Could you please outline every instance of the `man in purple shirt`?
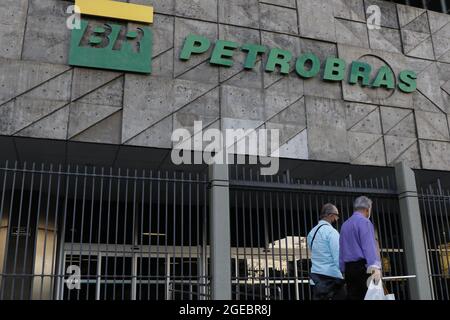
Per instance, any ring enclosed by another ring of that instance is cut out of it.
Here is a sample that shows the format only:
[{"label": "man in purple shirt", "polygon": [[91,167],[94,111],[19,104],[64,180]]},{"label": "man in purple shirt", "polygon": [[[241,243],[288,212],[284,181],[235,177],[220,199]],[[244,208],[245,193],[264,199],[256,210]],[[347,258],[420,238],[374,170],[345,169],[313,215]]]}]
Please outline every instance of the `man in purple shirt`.
[{"label": "man in purple shirt", "polygon": [[371,274],[373,280],[377,283],[381,278],[381,263],[377,248],[373,224],[369,219],[371,215],[372,201],[364,196],[360,196],[354,202],[354,213],[342,226],[340,233],[340,243],[339,266],[342,273],[345,274],[345,281],[347,285],[347,291],[348,299],[353,300],[363,300],[367,291],[367,274]]}]

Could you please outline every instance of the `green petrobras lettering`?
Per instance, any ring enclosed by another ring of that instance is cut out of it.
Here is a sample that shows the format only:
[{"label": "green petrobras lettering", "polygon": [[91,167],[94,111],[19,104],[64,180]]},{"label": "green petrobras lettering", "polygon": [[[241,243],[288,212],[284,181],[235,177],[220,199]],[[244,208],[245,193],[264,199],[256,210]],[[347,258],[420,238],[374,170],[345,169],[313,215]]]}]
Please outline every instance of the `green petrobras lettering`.
[{"label": "green petrobras lettering", "polygon": [[[318,55],[310,52],[304,53],[295,58],[290,51],[277,48],[270,49],[263,45],[251,43],[244,44],[223,40],[217,40],[214,44],[205,37],[191,34],[185,40],[180,56],[180,60],[189,60],[193,54],[200,54],[211,51],[209,60],[211,65],[215,65],[229,67],[233,66],[235,51],[240,50],[245,53],[245,59],[242,67],[247,70],[251,70],[257,67],[257,62],[266,61],[264,72],[273,72],[277,69],[283,75],[289,74],[294,68],[297,75],[306,81],[314,77],[318,77],[323,66],[322,80],[336,82],[346,81],[352,85],[358,84],[364,87],[375,88],[382,88],[388,90],[394,90],[397,86],[400,91],[407,93],[414,92],[417,88],[417,76],[415,72],[406,70],[396,74],[390,66],[386,63],[377,70],[363,59],[354,61],[350,65],[343,59],[331,56],[326,58],[326,61],[321,60]],[[115,29],[98,28],[93,30],[90,45],[97,47],[105,46],[114,36]],[[132,32],[128,32],[130,39],[137,36]]]},{"label": "green petrobras lettering", "polygon": [[417,89],[417,85],[416,78],[417,80],[417,75],[414,71],[406,70],[401,72],[400,71],[399,78],[400,82],[399,82],[398,86],[400,90],[406,93],[410,93],[415,91]]},{"label": "green petrobras lettering", "polygon": [[360,79],[362,80],[362,86],[369,86],[370,84],[370,77],[372,69],[372,67],[368,64],[364,62],[358,61],[353,61],[351,65],[351,70],[349,79],[349,83],[352,84],[357,84]]},{"label": "green petrobras lettering", "polygon": [[290,62],[292,58],[292,54],[289,51],[276,48],[275,48],[270,51],[268,60],[266,66],[266,71],[269,72],[273,72],[277,66],[281,67],[280,68],[280,73],[283,74],[288,74],[290,69]]},{"label": "green petrobras lettering", "polygon": [[[311,53],[307,53],[302,55],[297,59],[296,64],[296,71],[301,77],[306,78],[311,78],[315,76],[319,73],[320,69],[320,62],[319,58],[315,55]],[[305,65],[308,61],[311,65],[310,70],[306,70]]]},{"label": "green petrobras lettering", "polygon": [[394,75],[390,68],[386,66],[382,66],[378,71],[377,75],[375,79],[372,84],[372,87],[377,88],[384,87],[388,89],[394,89],[395,87],[395,82]]},{"label": "green petrobras lettering", "polygon": [[215,45],[210,61],[211,64],[221,65],[222,66],[230,67],[233,65],[233,61],[228,58],[232,58],[234,51],[232,51],[236,49],[240,46],[236,43],[230,41],[218,40]]},{"label": "green petrobras lettering", "polygon": [[71,38],[69,60],[70,65],[77,66],[125,71],[143,73],[151,73],[152,51],[152,35],[151,30],[147,27],[140,27],[131,29],[119,24],[103,24],[91,25],[85,20],[81,20],[81,29],[73,29]]},{"label": "green petrobras lettering", "polygon": [[337,58],[333,57],[329,57],[326,61],[323,79],[325,80],[332,81],[341,81],[344,79],[345,75],[346,62],[342,59]]},{"label": "green petrobras lettering", "polygon": [[255,66],[258,56],[265,53],[267,49],[265,46],[253,44],[246,44],[241,47],[241,50],[247,52],[247,56],[245,61],[244,64],[244,68],[247,69],[253,69]]},{"label": "green petrobras lettering", "polygon": [[190,34],[185,40],[184,45],[181,52],[180,57],[181,60],[189,60],[192,54],[199,54],[204,53],[209,50],[210,45],[210,41],[208,38],[201,36]]}]

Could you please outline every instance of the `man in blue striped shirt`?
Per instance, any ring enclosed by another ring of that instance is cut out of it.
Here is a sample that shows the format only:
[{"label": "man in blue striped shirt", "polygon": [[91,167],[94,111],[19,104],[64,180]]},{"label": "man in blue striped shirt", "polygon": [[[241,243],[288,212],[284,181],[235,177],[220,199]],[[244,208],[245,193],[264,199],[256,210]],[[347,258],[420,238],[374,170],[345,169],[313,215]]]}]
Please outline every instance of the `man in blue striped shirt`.
[{"label": "man in blue striped shirt", "polygon": [[307,237],[307,242],[311,252],[311,256],[312,266],[310,276],[310,282],[312,286],[313,300],[338,300],[345,299],[344,281],[341,273],[339,269],[339,232],[331,225],[339,220],[339,213],[337,208],[332,204],[327,203],[323,206],[321,211],[319,223],[311,230]]}]

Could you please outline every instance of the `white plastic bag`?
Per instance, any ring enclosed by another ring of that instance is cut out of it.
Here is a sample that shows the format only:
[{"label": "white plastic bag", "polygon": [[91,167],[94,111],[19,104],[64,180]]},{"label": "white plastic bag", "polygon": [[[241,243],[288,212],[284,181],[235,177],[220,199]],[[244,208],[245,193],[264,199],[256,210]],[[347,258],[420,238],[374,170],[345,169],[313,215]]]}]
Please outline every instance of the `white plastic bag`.
[{"label": "white plastic bag", "polygon": [[386,300],[386,296],[385,296],[383,287],[381,279],[379,282],[378,280],[378,284],[375,284],[374,281],[370,281],[370,283],[366,294],[364,300]]}]

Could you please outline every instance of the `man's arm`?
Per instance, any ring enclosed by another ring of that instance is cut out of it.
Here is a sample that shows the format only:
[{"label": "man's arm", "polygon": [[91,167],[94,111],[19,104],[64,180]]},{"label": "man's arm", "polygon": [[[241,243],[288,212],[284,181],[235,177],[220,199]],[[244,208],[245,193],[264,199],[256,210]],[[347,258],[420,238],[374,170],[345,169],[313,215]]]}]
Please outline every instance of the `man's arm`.
[{"label": "man's arm", "polygon": [[343,255],[341,251],[341,248],[343,248],[342,241],[343,243],[343,238],[341,237],[339,237],[339,268],[342,274],[343,273],[345,272],[345,264],[343,259]]},{"label": "man's arm", "polygon": [[360,235],[361,247],[369,269],[370,268],[374,268],[381,269],[381,262],[377,253],[377,248],[376,244],[373,224],[369,221],[365,221],[360,224]]},{"label": "man's arm", "polygon": [[340,239],[339,234],[336,230],[333,230],[330,234],[329,244],[330,250],[335,266],[340,269],[341,264],[340,259],[339,251],[340,247],[339,243]]}]

